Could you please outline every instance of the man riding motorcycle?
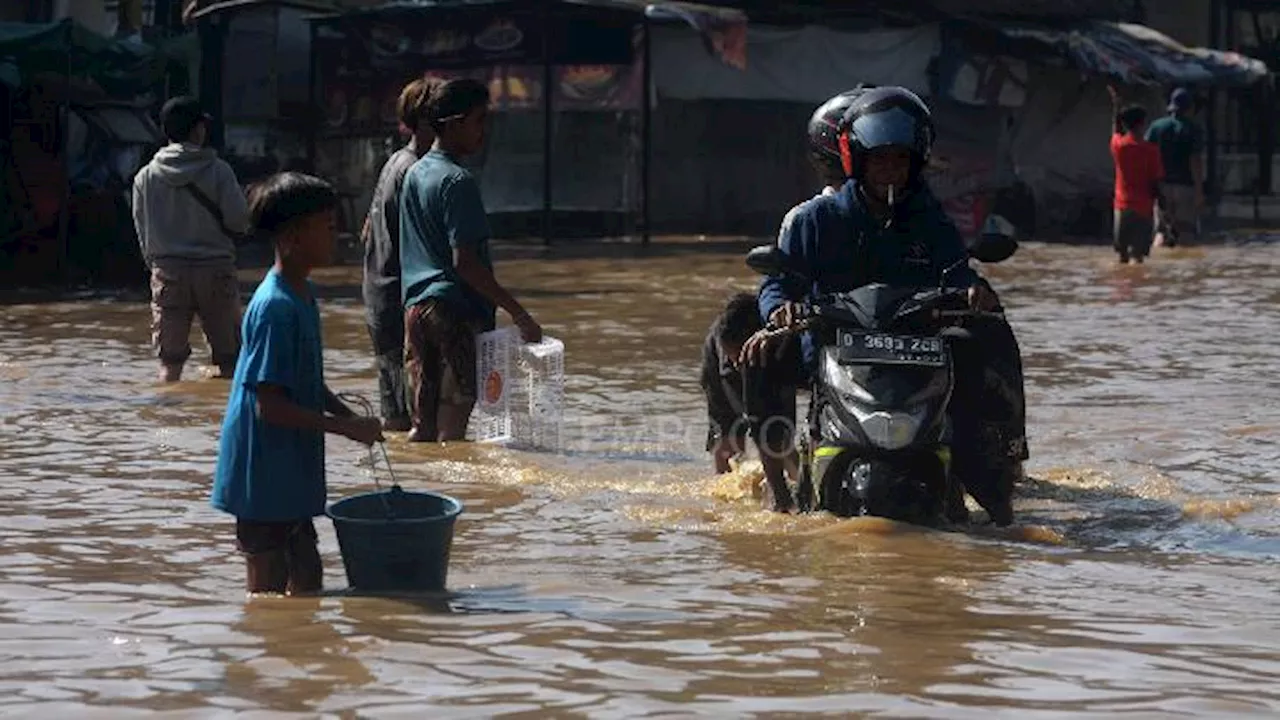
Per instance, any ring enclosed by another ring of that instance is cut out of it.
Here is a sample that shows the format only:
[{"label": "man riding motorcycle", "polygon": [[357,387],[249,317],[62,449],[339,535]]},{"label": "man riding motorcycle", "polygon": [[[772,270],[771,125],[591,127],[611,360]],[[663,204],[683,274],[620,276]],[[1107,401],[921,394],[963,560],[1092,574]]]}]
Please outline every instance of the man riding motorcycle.
[{"label": "man riding motorcycle", "polygon": [[823,186],[818,195],[795,206],[784,215],[779,234],[780,238],[799,209],[809,202],[820,197],[834,194],[849,179],[842,166],[838,149],[839,128],[844,115],[855,100],[867,90],[876,86],[861,83],[856,88],[841,93],[827,100],[812,113],[807,125],[810,163]]},{"label": "man riding motorcycle", "polygon": [[[999,310],[999,302],[989,285],[968,266],[966,249],[960,234],[922,178],[935,139],[930,110],[918,96],[903,87],[863,88],[855,92],[833,133],[811,135],[816,155],[838,158],[842,175],[848,178],[835,193],[817,196],[792,210],[780,231],[779,248],[797,270],[814,281],[809,285],[792,277],[768,276],[762,283],[758,299],[762,318],[775,327],[791,325],[799,313],[799,303],[817,294],[848,291],[873,282],[907,286],[946,286],[967,288],[970,305],[979,310]],[[953,426],[952,472],[999,526],[1012,523],[1011,488],[1026,456],[1021,365],[1016,341],[1006,322],[986,319],[970,327],[978,339],[955,352],[956,388],[949,408]],[[760,333],[743,347],[744,360],[757,363],[770,354],[776,336]],[[814,338],[807,332],[801,339],[804,364],[811,372],[815,362]],[[989,411],[991,393],[1004,393],[1002,407],[1015,409],[1002,414]]]},{"label": "man riding motorcycle", "polygon": [[[841,93],[829,99],[814,111],[807,125],[810,163],[823,187],[817,195],[791,208],[784,216],[779,233],[780,243],[795,215],[809,203],[822,197],[832,195],[846,182],[847,176],[841,165],[837,145],[838,128],[845,113],[859,95],[871,86],[860,83],[855,89]],[[751,361],[740,366],[760,365],[755,382],[773,388],[777,396],[794,398],[797,380],[796,366],[801,361],[795,342],[787,342],[766,353],[753,354]],[[776,456],[794,453],[794,440],[791,430],[795,425],[794,402],[791,402],[791,416],[782,423],[776,422],[768,423],[771,432],[765,439],[767,449]],[[790,491],[776,483],[772,483],[771,488],[775,510],[786,512],[796,505]],[[753,418],[753,421],[764,422],[765,418]]]}]

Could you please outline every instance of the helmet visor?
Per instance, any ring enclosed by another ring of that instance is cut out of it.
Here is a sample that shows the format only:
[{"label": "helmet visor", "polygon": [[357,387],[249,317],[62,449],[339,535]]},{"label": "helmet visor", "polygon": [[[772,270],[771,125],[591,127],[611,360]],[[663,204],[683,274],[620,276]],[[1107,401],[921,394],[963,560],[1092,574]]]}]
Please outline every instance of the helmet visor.
[{"label": "helmet visor", "polygon": [[868,150],[882,147],[899,146],[913,150],[917,149],[918,139],[918,119],[912,114],[900,107],[891,107],[881,111],[865,114],[856,118],[850,126],[850,132],[861,145]]}]

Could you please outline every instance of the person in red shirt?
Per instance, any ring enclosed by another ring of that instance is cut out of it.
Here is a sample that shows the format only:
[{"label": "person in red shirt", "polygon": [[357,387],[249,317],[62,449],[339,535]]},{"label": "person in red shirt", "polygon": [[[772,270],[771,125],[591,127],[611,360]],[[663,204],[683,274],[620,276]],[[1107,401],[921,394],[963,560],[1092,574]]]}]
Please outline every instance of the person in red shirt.
[{"label": "person in red shirt", "polygon": [[[1161,200],[1159,185],[1164,175],[1159,147],[1143,139],[1148,114],[1142,106],[1130,105],[1115,113],[1110,148],[1115,167],[1114,210],[1114,247],[1122,264],[1143,262],[1150,250],[1154,232],[1154,205]],[[1116,93],[1112,90],[1113,101],[1117,98]]]}]

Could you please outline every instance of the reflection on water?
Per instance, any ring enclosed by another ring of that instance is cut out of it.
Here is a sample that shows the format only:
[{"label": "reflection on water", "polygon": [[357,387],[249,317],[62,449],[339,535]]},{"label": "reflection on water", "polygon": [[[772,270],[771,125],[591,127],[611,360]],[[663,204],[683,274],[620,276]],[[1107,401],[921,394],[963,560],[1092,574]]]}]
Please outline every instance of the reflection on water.
[{"label": "reflection on water", "polygon": [[[404,486],[445,490],[467,504],[457,529],[449,593],[430,597],[372,598],[348,596],[331,525],[318,522],[330,593],[319,599],[245,598],[229,521],[205,504],[226,384],[198,379],[172,386],[153,385],[145,304],[119,299],[0,307],[0,466],[7,481],[0,485],[0,713],[41,717],[116,717],[127,711],[253,710],[369,717],[457,717],[521,712],[618,717],[648,714],[822,712],[936,717],[1138,715],[1271,716],[1280,708],[1280,621],[1272,583],[1280,549],[1276,430],[1280,427],[1280,347],[1272,340],[1280,313],[1280,248],[1261,246],[1165,251],[1144,267],[1115,267],[1102,249],[1031,246],[989,273],[1006,298],[1026,356],[1034,458],[1018,504],[1022,526],[1010,531],[936,532],[882,522],[775,516],[755,509],[752,470],[714,479],[701,452],[705,428],[695,375],[701,336],[727,293],[754,285],[736,252],[711,252],[673,243],[648,250],[589,248],[509,252],[499,272],[567,348],[569,453],[554,457],[476,446],[422,447],[393,441],[391,451]],[[324,271],[328,376],[336,389],[373,394],[373,377],[353,270]],[[370,489],[367,454],[349,442],[330,442],[330,483],[334,497]]]}]

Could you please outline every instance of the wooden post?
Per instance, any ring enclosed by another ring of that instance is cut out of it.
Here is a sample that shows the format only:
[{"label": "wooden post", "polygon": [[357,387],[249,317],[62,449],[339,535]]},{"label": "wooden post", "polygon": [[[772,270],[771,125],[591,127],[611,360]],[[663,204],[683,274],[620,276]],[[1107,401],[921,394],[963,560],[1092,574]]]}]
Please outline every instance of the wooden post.
[{"label": "wooden post", "polygon": [[651,24],[646,11],[642,20],[642,44],[643,54],[641,110],[642,138],[641,165],[641,181],[642,195],[641,206],[642,232],[641,241],[643,245],[648,245],[651,239],[651,180],[652,158],[652,119],[651,96],[653,84],[651,54]]},{"label": "wooden post", "polygon": [[[1204,115],[1205,129],[1205,182],[1217,198],[1221,196],[1221,189],[1217,184],[1218,143],[1216,118],[1219,106],[1220,92],[1215,88],[1210,88],[1208,106]],[[1224,0],[1210,0],[1210,47],[1225,48],[1226,44],[1223,37],[1222,17]],[[1217,207],[1217,202],[1211,203],[1206,196],[1206,206]]]},{"label": "wooden post", "polygon": [[307,122],[307,165],[310,172],[318,175],[317,151],[318,141],[317,135],[327,112],[327,98],[321,97],[318,91],[320,84],[316,49],[317,25],[319,21],[309,22],[309,37],[308,104],[313,110]]},{"label": "wooden post", "polygon": [[554,57],[552,39],[552,9],[558,0],[543,0],[542,9],[543,110],[544,116],[543,155],[543,197],[542,222],[544,246],[551,246],[552,240],[553,176],[554,114],[553,98],[555,85],[554,72]]},{"label": "wooden post", "polygon": [[208,144],[212,147],[222,149],[224,139],[223,97],[224,87],[223,77],[225,41],[227,26],[221,17],[207,15],[198,21],[198,34],[200,42],[201,66],[199,81],[198,96],[206,112],[213,116],[213,120],[210,124]]},{"label": "wooden post", "polygon": [[57,269],[59,279],[65,282],[70,279],[69,256],[71,202],[72,198],[71,187],[69,148],[70,102],[72,66],[72,58],[70,34],[73,27],[71,21],[63,20],[68,35],[65,67],[63,96],[58,117],[58,149],[64,175],[63,196],[58,220]]}]

